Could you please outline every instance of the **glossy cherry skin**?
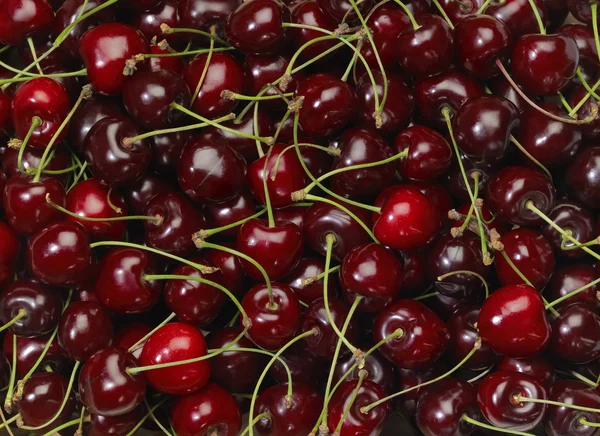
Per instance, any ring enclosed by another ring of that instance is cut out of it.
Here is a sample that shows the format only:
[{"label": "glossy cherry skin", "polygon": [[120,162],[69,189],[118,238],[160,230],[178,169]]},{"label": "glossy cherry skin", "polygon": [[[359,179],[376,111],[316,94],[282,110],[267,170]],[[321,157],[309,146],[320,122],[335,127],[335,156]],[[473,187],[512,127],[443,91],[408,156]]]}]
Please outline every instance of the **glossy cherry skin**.
[{"label": "glossy cherry skin", "polygon": [[[244,191],[228,200],[216,203],[207,203],[204,207],[204,213],[206,217],[208,227],[213,228],[218,228],[232,224],[249,217],[256,212],[256,206],[251,195]],[[235,227],[221,231],[220,235],[224,237],[236,237],[240,225]]]},{"label": "glossy cherry skin", "polygon": [[414,86],[415,101],[418,109],[423,119],[428,126],[444,129],[446,129],[446,121],[441,111],[445,107],[450,107],[455,113],[466,100],[472,97],[480,96],[484,94],[483,88],[476,80],[456,70],[449,71],[432,77],[421,77],[415,81]]},{"label": "glossy cherry skin", "polygon": [[0,15],[0,42],[7,45],[15,45],[21,43],[28,36],[35,33],[47,31],[51,28],[54,18],[54,13],[50,4],[44,0],[8,0],[3,3],[3,9]]},{"label": "glossy cherry skin", "polygon": [[[109,205],[108,201],[109,189],[95,178],[91,178],[79,182],[68,192],[65,205],[66,209],[80,216],[88,218],[112,218],[120,216],[126,216],[128,211],[123,196],[113,190],[110,193],[110,202],[115,206],[121,209],[121,214],[119,214]],[[121,240],[127,228],[127,221],[91,221],[77,218],[67,215],[67,220],[76,222],[85,228],[91,240],[95,241],[100,240]]]},{"label": "glossy cherry skin", "polygon": [[[592,436],[597,433],[597,428],[586,425],[579,422],[582,418],[588,422],[595,423],[599,423],[598,414],[593,412],[576,410],[568,407],[560,406],[549,406],[544,421],[544,427],[548,435],[553,436],[571,435],[584,436]],[[600,396],[596,390],[592,389],[586,384],[579,381],[571,380],[559,380],[553,384],[548,393],[549,400],[596,409],[600,408]]]},{"label": "glossy cherry skin", "polygon": [[591,28],[579,23],[571,23],[562,25],[556,32],[570,36],[575,40],[577,44],[580,58],[578,63],[585,69],[590,69],[597,73],[600,66],[597,49],[595,44],[593,31]]},{"label": "glossy cherry skin", "polygon": [[309,434],[320,414],[323,400],[317,391],[313,388],[301,383],[294,382],[292,395],[290,399],[291,407],[286,406],[286,400],[288,388],[287,384],[278,384],[263,391],[257,399],[254,412],[254,416],[264,413],[270,413],[270,417],[260,419],[256,425],[257,433],[262,436],[271,436],[287,434],[291,436]]},{"label": "glossy cherry skin", "polygon": [[195,99],[191,109],[198,114],[211,119],[225,115],[233,110],[237,104],[237,100],[229,100],[221,97],[221,91],[228,90],[235,93],[244,93],[243,69],[235,58],[227,53],[218,52],[213,53],[202,85],[197,92],[196,89],[207,61],[207,54],[199,54],[184,68],[183,77]]},{"label": "glossy cherry skin", "polygon": [[374,223],[373,231],[377,239],[383,244],[397,250],[407,250],[419,248],[432,241],[439,231],[441,224],[439,214],[431,200],[424,195],[416,188],[406,185],[402,185],[392,193],[382,206],[380,215]]},{"label": "glossy cherry skin", "polygon": [[394,141],[394,147],[399,154],[407,149],[408,155],[398,160],[398,168],[403,177],[413,180],[418,180],[422,181],[433,180],[446,172],[450,167],[452,160],[452,152],[450,147],[446,140],[438,133],[434,130],[424,126],[414,125],[402,131],[397,135]]},{"label": "glossy cherry skin", "polygon": [[567,170],[566,177],[567,186],[574,196],[585,205],[594,209],[598,209],[598,201],[600,201],[600,195],[598,195],[600,184],[596,175],[600,167],[600,147],[590,147],[585,149],[575,157],[575,159],[569,166]]},{"label": "glossy cherry skin", "polygon": [[541,96],[553,95],[565,86],[574,76],[579,62],[579,52],[576,42],[572,37],[560,34],[546,35],[536,34],[538,35],[526,35],[521,37],[516,41],[511,60],[512,76],[517,83],[523,87],[526,92]]},{"label": "glossy cherry skin", "polygon": [[166,40],[171,48],[182,51],[189,40],[190,36],[184,33],[177,33],[165,34],[161,31],[160,27],[163,23],[172,28],[184,27],[180,25],[180,19],[178,11],[178,2],[175,0],[160,0],[156,5],[149,9],[145,10],[137,10],[133,13],[133,17],[132,25],[136,28],[150,41],[156,36],[161,40]]},{"label": "glossy cherry skin", "polygon": [[13,280],[16,265],[20,248],[20,241],[15,233],[6,222],[0,220],[0,240],[4,241],[0,247],[0,286],[5,286],[8,282]]},{"label": "glossy cherry skin", "polygon": [[[139,359],[139,366],[146,366],[196,358],[207,354],[206,342],[201,332],[192,325],[180,322],[174,322],[165,325],[155,332],[146,342]],[[170,367],[145,371],[144,375],[150,384],[159,391],[173,395],[186,395],[197,391],[207,384],[210,374],[210,364],[208,359],[196,362]]]},{"label": "glossy cherry skin", "polygon": [[[31,337],[17,336],[17,357],[16,376],[21,379],[31,370],[44,350],[51,336],[50,332],[48,335]],[[62,352],[58,345],[58,341],[54,338],[40,364],[40,367],[47,365],[55,372],[61,372],[69,364],[70,360]],[[12,362],[13,350],[13,341],[14,335],[9,329],[4,338],[2,346],[2,352],[9,362]]]},{"label": "glossy cherry skin", "polygon": [[448,329],[442,320],[420,302],[413,300],[403,299],[389,305],[375,319],[373,327],[373,340],[377,343],[400,328],[404,331],[402,336],[386,342],[380,347],[380,351],[397,366],[409,369],[423,368],[437,360],[447,347],[450,339]]},{"label": "glossy cherry skin", "polygon": [[[341,22],[344,17],[347,17],[347,20],[352,21],[356,18],[356,14],[350,1],[346,0],[317,0],[318,5],[326,12],[337,22]],[[364,3],[358,4],[358,8],[365,17],[367,13],[371,8],[372,4],[371,0]]]},{"label": "glossy cherry skin", "polygon": [[[553,301],[589,284],[597,278],[597,273],[592,265],[581,263],[568,264],[556,269],[545,291],[545,295],[548,301]],[[555,306],[557,309],[566,307],[572,304],[579,303],[583,304],[593,309],[597,307],[598,301],[595,295],[599,289],[597,284],[596,284],[568,298]]]},{"label": "glossy cherry skin", "polygon": [[500,371],[516,372],[525,374],[539,380],[537,381],[547,387],[548,387],[553,383],[555,376],[555,369],[549,362],[542,357],[538,356],[526,359],[519,359],[508,357],[503,357],[498,363],[497,370]]},{"label": "glossy cherry skin", "polygon": [[[577,240],[582,242],[592,240],[596,236],[596,232],[592,215],[589,211],[577,203],[564,200],[557,202],[548,217],[562,229],[570,231],[573,237]],[[550,242],[558,255],[570,258],[577,258],[587,255],[580,249],[575,249],[563,250],[561,247],[563,236],[549,224],[545,224],[542,228],[543,234]],[[573,242],[566,240],[563,246],[571,248],[574,246]]]},{"label": "glossy cherry skin", "polygon": [[93,354],[98,351],[111,345],[114,337],[112,322],[108,314],[100,304],[95,302],[74,302],[67,307],[61,318],[58,331],[58,340],[62,350],[68,355],[70,359],[77,361],[85,361]]},{"label": "glossy cherry skin", "polygon": [[459,21],[455,28],[454,33],[457,62],[467,72],[479,78],[486,79],[500,73],[495,61],[498,59],[505,63],[511,53],[512,41],[511,32],[507,24],[500,20],[491,16],[481,14],[469,16]]},{"label": "glossy cherry skin", "polygon": [[[299,382],[317,388],[319,387],[321,382],[325,380],[327,368],[324,368],[322,359],[316,357],[309,353],[303,343],[299,342],[289,348],[281,355],[281,359],[288,365],[294,383]],[[278,383],[282,384],[288,382],[288,377],[287,372],[280,362],[275,362],[273,366],[269,369],[269,375]]]},{"label": "glossy cherry skin", "polygon": [[[151,332],[152,328],[148,325],[140,322],[133,322],[128,324],[115,335],[113,343],[114,346],[127,350],[135,345],[147,335]],[[137,360],[145,343],[145,341],[133,348],[131,353]]]},{"label": "glossy cherry skin", "polygon": [[179,161],[182,149],[189,140],[195,135],[190,131],[178,131],[178,132],[163,134],[158,134],[149,138],[153,151],[153,161],[152,165],[155,170],[161,174],[169,176],[173,175],[176,171],[177,165]]},{"label": "glossy cherry skin", "polygon": [[244,53],[265,54],[270,54],[279,52],[285,42],[285,33],[282,24],[288,7],[273,0],[254,0],[250,2],[242,3],[228,18],[225,31],[228,42],[233,46]]},{"label": "glossy cherry skin", "polygon": [[247,333],[248,338],[258,346],[268,350],[278,350],[295,336],[301,321],[301,309],[297,298],[289,286],[272,282],[272,288],[273,300],[277,308],[269,308],[269,297],[267,288],[265,284],[256,285],[246,293],[242,301],[242,305],[252,323]]},{"label": "glossy cherry skin", "polygon": [[344,296],[350,303],[359,295],[365,298],[359,303],[359,310],[371,312],[378,312],[397,298],[402,286],[403,268],[401,261],[392,251],[379,244],[371,243],[356,246],[345,256],[340,269],[339,276],[340,284],[344,292]]},{"label": "glossy cherry skin", "polygon": [[154,197],[160,193],[171,191],[172,187],[169,183],[152,173],[145,173],[144,175],[135,181],[127,184],[127,189],[123,192],[126,197],[127,203],[133,212],[142,215],[147,205]]},{"label": "glossy cherry skin", "polygon": [[421,27],[416,30],[409,28],[396,39],[398,60],[401,67],[411,75],[420,77],[438,74],[448,70],[454,59],[454,40],[451,29],[444,19],[438,15],[428,14],[423,14],[416,17],[417,24]]},{"label": "glossy cherry skin", "polygon": [[137,408],[132,411],[125,414],[114,417],[110,417],[93,414],[90,417],[90,422],[87,435],[91,436],[100,436],[108,434],[119,436],[124,436],[134,429],[140,419],[142,414],[140,408]]},{"label": "glossy cherry skin", "polygon": [[198,392],[177,398],[171,407],[169,414],[175,433],[182,436],[192,436],[200,434],[208,434],[212,431],[224,436],[235,436],[242,430],[242,416],[235,398],[223,388],[211,382]]},{"label": "glossy cherry skin", "polygon": [[[325,266],[324,259],[317,257],[307,257],[300,260],[297,265],[286,278],[285,281],[293,290],[300,301],[309,304],[315,300],[324,296],[324,283],[323,279],[311,282],[310,284],[304,284],[303,281],[316,276],[324,272]],[[330,274],[328,281],[328,295],[335,298],[336,292],[336,285],[337,281],[334,274]]]},{"label": "glossy cherry skin", "polygon": [[[550,279],[554,269],[555,259],[551,246],[547,240],[543,235],[533,230],[526,228],[518,228],[503,235],[502,240],[505,252],[514,264],[536,289],[543,289]],[[515,284],[519,284],[523,283],[523,279],[516,273],[502,255],[497,255],[495,261],[496,274],[503,285]]]},{"label": "glossy cherry skin", "polygon": [[[291,196],[292,193],[305,187],[307,178],[296,152],[293,148],[283,153],[287,146],[284,144],[277,144],[271,147],[271,152],[270,156],[267,154],[251,163],[248,168],[247,179],[250,189],[256,200],[265,205],[264,189],[265,163],[268,157],[266,176],[267,178],[266,183],[269,194],[271,205],[274,207],[284,207],[293,203]],[[276,174],[274,171],[275,164],[279,157],[279,162]]]},{"label": "glossy cherry skin", "polygon": [[348,84],[333,76],[323,73],[318,73],[310,76],[301,82],[296,91],[296,95],[304,97],[302,107],[299,112],[299,125],[305,134],[319,138],[329,136],[341,130],[354,119],[357,105],[357,100],[355,92]]},{"label": "glossy cherry skin", "polygon": [[39,336],[52,331],[60,319],[62,308],[62,299],[58,290],[51,288],[32,279],[15,280],[3,289],[0,295],[0,322],[3,326],[17,316],[20,310],[24,310],[27,314],[9,327],[10,331],[19,336]]},{"label": "glossy cherry skin", "polygon": [[423,434],[445,436],[467,436],[473,433],[475,427],[461,418],[465,415],[474,420],[480,420],[480,414],[477,403],[477,390],[467,382],[453,379],[445,379],[434,385],[423,397],[418,403],[416,419],[417,425]]},{"label": "glossy cherry skin", "polygon": [[[35,427],[42,426],[53,418],[60,409],[64,400],[65,396],[70,394],[68,390],[68,381],[64,376],[59,373],[49,372],[41,372],[34,375],[24,384],[22,398],[18,401],[19,413],[25,425]],[[71,398],[67,400],[64,408],[56,420],[47,426],[39,430],[42,432],[59,426],[67,421],[74,409],[74,402]]]},{"label": "glossy cherry skin", "polygon": [[184,114],[180,111],[171,108],[170,104],[174,102],[185,107],[189,106],[191,98],[189,89],[185,81],[179,75],[167,70],[154,72],[138,72],[128,80],[122,94],[124,104],[127,111],[134,121],[147,130],[162,129],[179,124],[184,120]]},{"label": "glossy cherry skin", "polygon": [[477,326],[482,340],[491,346],[494,351],[510,357],[523,358],[534,356],[544,349],[549,344],[551,332],[550,324],[546,316],[544,304],[539,292],[527,285],[509,285],[494,291],[484,302],[480,310]]},{"label": "glossy cherry skin", "polygon": [[[317,328],[318,334],[311,336],[307,336],[303,340],[307,350],[311,355],[324,359],[330,359],[334,352],[339,338],[333,328],[326,312],[324,299],[320,298],[313,301],[306,310],[303,316],[301,330],[304,332]],[[341,300],[334,298],[328,298],[329,308],[332,318],[339,330],[341,330],[347,318],[349,311],[348,307]],[[345,336],[351,343],[357,340],[358,332],[358,325],[356,319],[352,319],[349,324],[345,334]],[[348,350],[343,347],[340,351],[342,356]]]},{"label": "glossy cherry skin", "polygon": [[[17,89],[11,101],[11,115],[12,125],[17,136],[22,139],[26,136],[31,126],[33,118],[37,116],[42,120],[42,124],[35,128],[27,144],[37,148],[45,148],[69,112],[70,108],[69,96],[65,88],[56,81],[45,77],[39,77],[27,81]],[[56,143],[62,139],[68,130],[64,128],[57,138]]]},{"label": "glossy cherry skin", "polygon": [[[508,0],[507,2],[491,5],[485,10],[485,14],[492,16],[501,21],[507,24],[514,39],[518,39],[521,35],[530,34],[535,34],[539,33],[539,28],[538,23],[529,3],[527,0]],[[544,2],[541,0],[534,1],[543,24],[547,18],[547,11]]]},{"label": "glossy cherry skin", "polygon": [[[546,168],[562,167],[574,157],[580,147],[582,136],[582,129],[576,126],[551,119],[534,108],[528,107],[523,112],[520,118],[521,124],[517,137],[522,146]],[[567,114],[557,106],[551,103],[541,103],[540,107],[555,115],[566,118]],[[530,163],[530,159],[523,155],[523,161]]]},{"label": "glossy cherry skin", "polygon": [[[248,278],[244,269],[238,257],[221,250],[211,249],[203,251],[203,257],[217,267],[223,272],[224,276],[225,287],[237,296],[243,296],[248,287]],[[234,244],[226,242],[222,244],[231,248],[235,248]]]},{"label": "glossy cherry skin", "polygon": [[95,291],[100,301],[107,309],[120,313],[137,313],[146,311],[152,307],[159,299],[162,286],[160,281],[146,281],[143,275],[156,273],[155,261],[148,252],[136,249],[126,248],[120,248],[110,252],[103,258],[98,266],[98,275],[95,286]]},{"label": "glossy cherry skin", "polygon": [[[474,193],[475,185],[474,175],[478,173],[478,192],[483,194],[490,180],[495,174],[498,169],[497,164],[478,160],[469,157],[461,153],[461,159],[469,185]],[[465,179],[458,164],[458,161],[455,157],[450,169],[442,179],[449,192],[453,196],[465,202],[471,202],[470,197],[466,186]]]},{"label": "glossy cherry skin", "polygon": [[552,343],[551,347],[552,351],[567,361],[580,364],[591,362],[600,356],[600,317],[596,314],[594,309],[581,304],[574,304],[560,311],[560,316],[552,323]]},{"label": "glossy cherry skin", "polygon": [[70,123],[69,135],[70,143],[77,151],[82,151],[85,139],[89,131],[95,123],[106,117],[118,117],[123,115],[123,111],[116,101],[106,98],[96,97],[82,103],[73,116]]},{"label": "glossy cherry skin", "polygon": [[[364,368],[368,373],[368,379],[378,384],[389,394],[394,393],[397,389],[397,372],[395,366],[380,353],[376,351],[367,356],[364,363]],[[333,379],[334,385],[344,376],[357,361],[351,354],[347,354],[340,358],[336,364]],[[344,380],[354,380],[359,378],[359,370],[356,366]],[[370,348],[367,345],[364,349]]]},{"label": "glossy cherry skin", "polygon": [[200,202],[226,200],[236,195],[243,187],[246,177],[246,164],[243,158],[232,148],[227,144],[227,140],[217,133],[202,133],[195,136],[185,144],[178,160],[177,167],[177,179],[180,187],[192,200]]},{"label": "glossy cherry skin", "polygon": [[497,217],[512,224],[523,225],[534,225],[543,223],[542,218],[527,208],[527,204],[530,200],[543,214],[548,215],[553,207],[556,193],[551,181],[539,170],[521,166],[508,166],[500,170],[490,181],[487,188],[486,201],[491,210],[495,213]]},{"label": "glossy cherry skin", "polygon": [[[449,352],[452,363],[457,363],[463,360],[469,352],[471,352],[478,337],[477,325],[480,308],[473,304],[458,308],[450,318],[447,324],[451,339],[449,347]],[[482,370],[488,368],[499,360],[499,356],[492,349],[488,344],[482,343],[480,348],[461,366],[472,370]]]},{"label": "glossy cherry skin", "polygon": [[90,81],[97,92],[110,95],[119,95],[123,90],[128,77],[123,74],[124,63],[133,56],[137,54],[149,52],[149,45],[142,33],[133,27],[120,23],[105,23],[88,31],[81,37],[79,51]]},{"label": "glossy cherry skin", "polygon": [[134,137],[141,133],[132,121],[125,117],[106,117],[95,123],[88,133],[84,143],[84,156],[95,177],[105,184],[132,182],[144,174],[151,162],[152,152],[149,143],[145,138],[130,145],[125,146],[122,139]]},{"label": "glossy cherry skin", "polygon": [[228,16],[242,3],[238,0],[212,0],[208,1],[202,0],[181,0],[179,4],[178,12],[182,26],[206,30],[213,24],[223,26],[226,21]]},{"label": "glossy cherry skin", "polygon": [[[349,409],[348,414],[342,424],[340,434],[357,436],[363,434],[375,435],[380,434],[383,428],[384,420],[390,408],[389,402],[385,402],[372,409],[368,413],[364,413],[359,409],[387,396],[385,391],[377,384],[368,379],[364,379],[355,397],[358,380],[352,380],[342,383],[335,392],[328,405],[328,423],[330,431],[334,432],[345,411]],[[352,403],[350,399],[355,399]]]},{"label": "glossy cherry skin", "polygon": [[[26,146],[23,151],[21,163],[23,169],[27,174],[26,180],[32,183],[33,179],[30,175],[35,172],[40,163],[44,150]],[[19,149],[11,148],[7,148],[2,154],[1,158],[2,162],[2,166],[7,180],[16,174],[21,174],[18,163]],[[71,159],[68,152],[61,145],[53,149],[53,155],[45,167],[46,170],[62,170],[71,166]],[[59,181],[63,186],[67,185],[68,177],[69,174],[62,175],[56,174],[49,177]]]},{"label": "glossy cherry skin", "polygon": [[[324,11],[315,0],[303,1],[291,8],[292,23],[318,27],[325,30],[334,31],[337,26],[337,21]],[[302,28],[290,28],[289,30],[292,41],[296,49],[300,48],[304,44],[324,35],[322,33],[312,29]],[[314,58],[335,45],[334,41],[329,41],[325,40],[308,45],[305,50],[301,51],[300,57],[305,60]]]},{"label": "glossy cherry skin", "polygon": [[[184,62],[181,56],[172,56],[170,57],[155,57],[148,59],[145,63],[139,64],[140,70],[147,71],[152,71],[169,70],[181,75],[184,68]],[[150,53],[162,55],[170,53],[167,49],[163,49],[156,44],[150,44]]]},{"label": "glossy cherry skin", "polygon": [[109,416],[118,416],[130,412],[143,401],[146,391],[146,380],[143,374],[130,374],[125,371],[136,366],[135,358],[128,352],[118,347],[107,347],[95,353],[85,362],[80,372],[78,384],[81,401],[91,413]]},{"label": "glossy cherry skin", "polygon": [[[371,30],[374,42],[381,61],[386,70],[386,74],[390,77],[390,72],[388,68],[393,68],[396,64],[398,59],[397,48],[397,41],[398,37],[408,31],[412,31],[412,26],[408,17],[404,11],[396,5],[390,4],[385,4],[371,10],[368,15],[367,24]],[[377,67],[377,62],[371,43],[367,42],[362,45],[361,52],[370,67],[379,74]],[[363,67],[362,63],[359,62],[358,67]]]}]

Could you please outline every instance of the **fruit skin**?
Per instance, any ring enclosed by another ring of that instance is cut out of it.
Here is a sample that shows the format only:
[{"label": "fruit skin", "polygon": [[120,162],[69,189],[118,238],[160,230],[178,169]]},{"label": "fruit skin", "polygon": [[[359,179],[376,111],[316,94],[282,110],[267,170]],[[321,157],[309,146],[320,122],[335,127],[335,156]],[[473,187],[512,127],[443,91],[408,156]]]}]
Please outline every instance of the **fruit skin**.
[{"label": "fruit skin", "polygon": [[0,42],[7,45],[13,45],[18,44],[24,40],[27,36],[33,33],[42,32],[50,29],[54,20],[54,13],[49,3],[44,0],[4,0],[0,14]]},{"label": "fruit skin", "polygon": [[553,352],[568,362],[583,364],[591,362],[600,357],[600,316],[597,315],[594,309],[581,304],[574,304],[560,311],[560,316],[553,323],[552,342],[551,347]]},{"label": "fruit skin", "polygon": [[[595,423],[599,422],[598,414],[593,412],[576,410],[564,406],[560,407],[550,405],[544,419],[544,428],[549,436],[560,436],[564,435],[583,436],[592,436],[597,435],[598,431],[597,427],[592,427],[578,422],[582,418],[588,422]],[[597,391],[586,384],[575,380],[559,380],[552,385],[548,393],[549,400],[586,407],[598,409],[600,406],[600,396]]]},{"label": "fruit skin", "polygon": [[597,175],[600,168],[600,147],[594,146],[585,149],[581,151],[567,169],[566,178],[567,187],[574,196],[576,198],[586,206],[595,210],[600,209],[600,184]]}]

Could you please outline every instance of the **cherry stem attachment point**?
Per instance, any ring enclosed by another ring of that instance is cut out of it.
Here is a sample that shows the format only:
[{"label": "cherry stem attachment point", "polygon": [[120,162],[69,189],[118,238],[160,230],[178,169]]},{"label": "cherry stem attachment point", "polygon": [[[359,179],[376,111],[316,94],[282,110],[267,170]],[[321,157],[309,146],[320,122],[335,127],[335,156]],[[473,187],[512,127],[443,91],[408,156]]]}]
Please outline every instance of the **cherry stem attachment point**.
[{"label": "cherry stem attachment point", "polygon": [[301,285],[303,286],[307,286],[311,284],[324,278],[326,276],[324,275],[330,274],[335,272],[339,270],[341,266],[337,265],[338,266],[332,267],[330,268],[327,274],[326,273],[325,271],[315,276],[307,278],[301,281]]},{"label": "cherry stem attachment point", "polygon": [[592,408],[559,402],[550,400],[533,398],[525,397],[519,393],[515,398],[515,402],[520,403],[534,403],[550,405],[560,407],[564,407],[570,409],[591,412],[600,414],[600,409]]},{"label": "cherry stem attachment point", "polygon": [[25,309],[21,308],[18,312],[16,316],[8,322],[0,327],[0,332],[1,332],[7,329],[16,323],[21,319],[27,317],[27,312]]},{"label": "cherry stem attachment point", "polygon": [[578,421],[580,425],[587,425],[585,426],[600,428],[600,423],[587,421],[584,417],[580,417]]}]

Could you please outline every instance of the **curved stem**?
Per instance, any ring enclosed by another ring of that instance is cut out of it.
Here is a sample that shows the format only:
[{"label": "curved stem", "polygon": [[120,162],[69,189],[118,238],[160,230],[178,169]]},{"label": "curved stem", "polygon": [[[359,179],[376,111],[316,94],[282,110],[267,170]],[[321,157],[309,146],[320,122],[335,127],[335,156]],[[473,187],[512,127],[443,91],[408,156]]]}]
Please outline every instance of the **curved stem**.
[{"label": "curved stem", "polygon": [[[87,76],[87,69],[82,69],[73,72],[69,72],[48,74],[47,74],[42,77],[50,78],[59,78],[76,77]],[[0,84],[4,87],[9,85],[13,83],[25,82],[31,80],[31,77],[21,77],[17,78],[5,79],[0,80]],[[39,75],[35,77],[41,77]]]},{"label": "curved stem", "polygon": [[8,387],[5,399],[4,408],[9,415],[12,411],[12,407],[13,403],[12,400],[15,381],[16,377],[17,355],[17,335],[13,334],[12,355],[12,359],[11,370]]},{"label": "curved stem", "polygon": [[511,134],[510,136],[510,140],[525,156],[539,167],[545,174],[549,179],[549,180],[553,180],[552,175],[548,169],[540,162],[525,149],[522,144],[520,144],[518,140]]},{"label": "curved stem", "polygon": [[[468,226],[475,211],[475,203],[471,202],[468,212],[463,222],[463,223],[459,229],[459,233],[464,232]],[[475,172],[470,176],[474,181],[474,192],[473,194],[474,198],[478,198],[479,190],[479,182],[480,172]]]},{"label": "curved stem", "polygon": [[485,279],[479,274],[473,271],[465,270],[454,270],[456,271],[449,272],[440,276],[436,277],[438,281],[442,281],[446,278],[454,275],[461,274],[469,274],[474,276],[480,279],[482,282],[484,286],[486,299],[488,298],[489,294],[489,288],[487,283]]},{"label": "curved stem", "polygon": [[[567,101],[562,92],[558,91],[558,96],[566,112],[570,114],[571,113],[573,109],[572,108]],[[579,71],[579,67],[578,70],[576,71]],[[586,84],[587,86],[587,81]]]},{"label": "curved stem", "polygon": [[498,427],[478,421],[471,418],[464,414],[461,419],[473,425],[490,430],[505,433],[516,435],[525,436],[535,436],[534,434],[513,430]]},{"label": "curved stem", "polygon": [[433,292],[421,295],[413,298],[413,300],[419,301],[422,300],[439,295],[440,295],[440,292],[436,291],[434,292]]},{"label": "curved stem", "polygon": [[261,419],[266,418],[271,418],[271,414],[269,412],[265,412],[256,416],[252,422],[248,425],[240,435],[240,436],[244,436],[245,434],[249,432],[250,428],[257,424]]},{"label": "curved stem", "polygon": [[481,14],[485,11],[492,1],[493,0],[485,0],[485,1],[479,9],[477,10],[476,15],[480,15]]},{"label": "curved stem", "polygon": [[36,63],[36,67],[40,75],[40,76],[44,76],[44,73],[39,63],[37,56],[36,50],[34,45],[33,40],[31,37],[27,37],[27,41],[33,61]]},{"label": "curved stem", "polygon": [[307,286],[313,283],[322,279],[327,275],[335,272],[339,270],[341,266],[337,264],[337,266],[330,268],[326,275],[325,271],[315,276],[311,277],[305,279],[301,281],[302,286]]},{"label": "curved stem", "polygon": [[78,424],[81,420],[78,418],[73,420],[72,420],[65,423],[55,428],[50,431],[43,434],[42,436],[50,436],[58,434],[60,434],[59,432],[66,428],[71,427]]},{"label": "curved stem", "polygon": [[149,416],[151,417],[156,424],[162,431],[165,435],[170,436],[171,436],[171,433],[167,430],[156,416],[155,417],[154,411],[149,404],[146,399],[145,397],[144,399],[144,403],[148,411]]},{"label": "curved stem", "polygon": [[159,402],[148,411],[145,415],[136,425],[126,436],[131,436],[135,435],[142,425],[150,416],[155,410],[168,400],[170,399],[170,397],[166,397]]},{"label": "curved stem", "polygon": [[598,27],[597,18],[598,20],[597,11],[597,3],[593,2],[591,2],[591,6],[592,24],[595,43],[596,48],[598,56],[600,62],[600,40],[598,31]]},{"label": "curved stem", "polygon": [[0,332],[1,332],[7,329],[16,323],[21,319],[27,316],[27,312],[25,309],[21,308],[18,312],[16,316],[8,322],[0,327]]},{"label": "curved stem", "polygon": [[190,33],[200,35],[209,38],[226,46],[231,47],[229,43],[216,35],[216,33],[208,32],[192,28],[173,28],[165,24],[161,24],[160,28],[163,34],[184,33]]},{"label": "curved stem", "polygon": [[[561,243],[560,248],[565,251],[574,250],[578,249],[580,246],[584,246],[588,247],[598,245],[600,244],[599,236],[589,241],[581,243],[580,241],[579,246],[575,245],[566,246],[567,239],[566,235],[561,238]],[[571,231],[570,230],[566,230],[566,232],[572,235]]]},{"label": "curved stem", "polygon": [[[56,175],[67,174],[74,171],[80,167],[76,164],[72,165],[72,166],[58,170],[50,170],[44,169],[42,170],[43,174]],[[50,163],[51,159],[48,159],[50,160],[46,163],[45,167]]]},{"label": "curved stem", "polygon": [[210,27],[210,34],[214,37],[211,37],[210,41],[209,50],[207,54],[205,64],[202,71],[200,78],[197,84],[190,103],[190,107],[192,107],[200,91],[208,71],[213,54],[216,30],[214,25]]},{"label": "curved stem", "polygon": [[367,371],[362,368],[359,372],[359,379],[348,404],[345,408],[343,413],[334,431],[334,435],[339,435],[341,431],[342,426],[346,419],[351,408],[355,401],[363,381],[368,375]]},{"label": "curved stem", "polygon": [[263,215],[267,212],[267,208],[262,208],[259,212],[237,221],[226,225],[221,227],[203,230],[200,230],[196,233],[200,238],[205,239],[216,234],[241,225],[248,221],[259,217]]},{"label": "curved stem", "polygon": [[31,121],[31,125],[25,137],[22,142],[19,146],[19,151],[17,161],[17,165],[20,172],[25,175],[31,175],[32,169],[29,169],[29,171],[26,171],[23,166],[22,160],[25,149],[35,129],[41,125],[43,121],[40,117],[34,116]]},{"label": "curved stem", "polygon": [[472,378],[467,381],[469,383],[473,383],[478,380],[487,375],[494,367],[493,365],[484,370],[479,374]]},{"label": "curved stem", "polygon": [[5,421],[1,424],[0,425],[0,429],[7,427],[14,422],[20,417],[20,415],[16,415],[11,418],[7,420],[3,420]]},{"label": "curved stem", "polygon": [[[137,347],[143,343],[153,335],[157,330],[161,328],[165,325],[177,315],[175,313],[171,313],[169,316],[156,327],[137,341],[130,347],[128,348],[128,352],[133,352]],[[145,276],[143,277],[147,280],[152,280]]]},{"label": "curved stem", "polygon": [[[275,222],[270,197],[270,193],[268,187],[267,180],[269,176],[268,173],[268,168],[272,152],[274,147],[270,147],[265,157],[262,174],[262,179],[263,191],[267,213],[268,220],[268,224],[269,228],[273,228],[275,226]],[[253,117],[254,128],[257,129],[258,119],[258,101],[254,107],[254,119]],[[257,149],[261,149],[260,145],[257,141]]]},{"label": "curved stem", "polygon": [[413,30],[417,30],[422,27],[417,23],[415,18],[412,12],[402,1],[398,0],[394,0],[396,4],[398,4],[403,10],[408,17],[411,22],[413,29]]},{"label": "curved stem", "polygon": [[581,72],[581,68],[579,66],[576,71],[577,76],[588,93],[589,94],[595,98],[596,100],[600,100],[600,96],[595,92],[595,90],[590,87],[585,78]]}]

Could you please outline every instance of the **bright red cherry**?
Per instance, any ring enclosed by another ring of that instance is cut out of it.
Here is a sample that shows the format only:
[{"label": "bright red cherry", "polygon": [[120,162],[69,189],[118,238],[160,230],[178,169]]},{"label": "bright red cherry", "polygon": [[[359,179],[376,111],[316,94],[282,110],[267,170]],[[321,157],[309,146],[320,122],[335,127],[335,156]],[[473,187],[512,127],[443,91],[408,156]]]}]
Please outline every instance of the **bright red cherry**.
[{"label": "bright red cherry", "polygon": [[397,135],[395,139],[394,144],[396,151],[400,153],[406,150],[408,153],[406,157],[401,158],[398,162],[398,168],[403,177],[413,180],[427,181],[436,179],[447,171],[451,164],[453,156],[452,150],[446,140],[438,133],[434,130],[424,126],[414,125],[404,130]]},{"label": "bright red cherry", "polygon": [[26,37],[34,33],[49,31],[52,25],[54,18],[54,13],[52,8],[48,2],[44,0],[4,0],[0,14],[0,42],[7,45],[15,45],[24,41]]},{"label": "bright red cherry", "polygon": [[285,4],[281,4],[274,0],[253,0],[249,2],[243,2],[228,18],[225,31],[228,42],[243,53],[257,53],[266,54],[277,53],[282,49],[285,42],[285,33],[282,24],[285,15],[290,15]]}]

